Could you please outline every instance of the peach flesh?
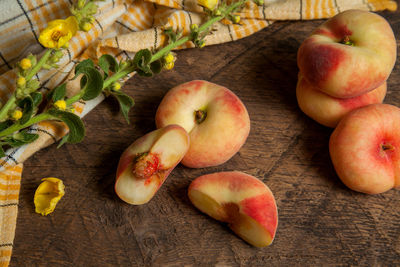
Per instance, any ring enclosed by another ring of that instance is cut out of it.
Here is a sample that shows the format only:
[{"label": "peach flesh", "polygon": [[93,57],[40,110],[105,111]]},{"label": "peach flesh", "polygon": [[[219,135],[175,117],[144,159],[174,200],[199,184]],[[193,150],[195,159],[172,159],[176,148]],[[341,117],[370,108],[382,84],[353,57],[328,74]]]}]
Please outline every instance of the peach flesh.
[{"label": "peach flesh", "polygon": [[217,220],[228,223],[229,227],[245,241],[257,247],[263,247],[271,244],[275,235],[278,221],[276,204],[272,193],[267,186],[255,177],[239,172],[221,172],[201,176],[195,179],[189,187],[188,194],[191,201],[198,209]]}]

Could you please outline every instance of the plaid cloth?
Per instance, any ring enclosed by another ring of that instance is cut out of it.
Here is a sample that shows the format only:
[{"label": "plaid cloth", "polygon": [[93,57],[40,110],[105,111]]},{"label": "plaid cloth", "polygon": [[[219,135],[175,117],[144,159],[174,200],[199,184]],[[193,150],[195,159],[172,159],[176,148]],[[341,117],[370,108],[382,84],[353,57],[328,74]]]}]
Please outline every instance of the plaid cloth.
[{"label": "plaid cloth", "polygon": [[[202,8],[197,5],[195,0],[131,0],[125,1],[107,0],[98,4],[100,8],[93,27],[89,32],[79,32],[70,42],[70,47],[66,49],[58,70],[42,71],[35,76],[41,81],[44,90],[48,90],[65,81],[76,63],[85,58],[91,58],[95,60],[104,53],[112,54],[120,58],[130,58],[139,50],[145,48],[159,48],[165,44],[166,39],[161,28],[170,27],[187,33],[191,23],[202,24]],[[0,5],[0,100],[4,103],[14,89],[16,73],[13,69],[17,62],[29,53],[42,54],[43,48],[38,42],[38,35],[50,20],[69,17],[71,0],[1,0]],[[206,45],[215,44],[232,41],[248,36],[266,27],[277,20],[294,20],[328,18],[342,11],[353,8],[374,11],[387,9],[396,10],[398,5],[392,0],[265,0],[264,5],[259,7],[250,1],[241,12],[241,25],[217,23],[214,33],[206,37]],[[22,163],[35,152],[59,140],[67,131],[62,124],[53,122],[42,122],[30,128],[31,132],[38,133],[40,137],[34,143],[6,152],[7,156],[0,160],[0,266],[8,266],[11,256],[16,224],[18,201],[22,168]],[[89,102],[79,102],[75,104],[76,113],[82,117],[103,100],[103,95]],[[70,95],[79,88],[77,81],[68,83],[67,90]],[[178,48],[194,47],[192,43],[189,42]]]}]

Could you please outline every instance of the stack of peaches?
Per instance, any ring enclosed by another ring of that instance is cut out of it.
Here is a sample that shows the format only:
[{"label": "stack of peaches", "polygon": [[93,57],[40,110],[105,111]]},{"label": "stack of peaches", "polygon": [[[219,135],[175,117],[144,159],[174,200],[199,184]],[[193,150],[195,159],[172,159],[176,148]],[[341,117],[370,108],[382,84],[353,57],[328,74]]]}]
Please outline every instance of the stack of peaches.
[{"label": "stack of peaches", "polygon": [[319,27],[303,42],[298,51],[297,61],[300,72],[296,91],[298,103],[302,111],[316,121],[328,127],[336,127],[330,138],[329,148],[332,162],[339,177],[345,185],[356,191],[371,194],[381,193],[400,185],[400,140],[399,136],[400,124],[400,109],[392,105],[381,104],[386,94],[386,82],[395,64],[397,43],[392,30],[388,22],[382,17],[373,13],[357,10],[349,10],[339,14],[327,21]]}]

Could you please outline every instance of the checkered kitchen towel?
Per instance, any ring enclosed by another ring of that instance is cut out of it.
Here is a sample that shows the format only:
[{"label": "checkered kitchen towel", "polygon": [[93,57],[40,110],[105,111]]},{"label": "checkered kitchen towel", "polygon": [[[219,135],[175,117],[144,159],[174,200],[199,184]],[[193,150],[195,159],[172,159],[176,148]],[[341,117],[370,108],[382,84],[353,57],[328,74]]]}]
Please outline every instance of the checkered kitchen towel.
[{"label": "checkered kitchen towel", "polygon": [[[202,8],[197,5],[195,0],[107,0],[99,3],[100,9],[92,30],[87,33],[81,32],[71,40],[70,45],[60,62],[60,70],[41,71],[37,76],[45,89],[51,89],[68,78],[68,74],[79,60],[89,57],[95,59],[104,53],[110,53],[120,58],[131,58],[136,51],[145,48],[157,48],[163,45],[166,39],[162,34],[162,27],[172,27],[187,33],[191,23],[202,24]],[[38,42],[38,35],[50,20],[68,17],[71,0],[1,0],[0,8],[0,100],[4,103],[14,89],[16,75],[13,69],[17,62],[29,53],[40,54],[44,49]],[[388,9],[397,10],[397,3],[392,0],[265,0],[264,6],[259,7],[250,1],[241,13],[242,25],[235,25],[218,23],[214,34],[206,37],[206,45],[215,44],[232,41],[248,36],[268,26],[276,20],[293,20],[327,18],[345,10],[354,8],[373,11]],[[53,143],[62,137],[67,132],[60,123],[41,122],[30,129],[41,137],[32,144],[7,151],[8,156],[0,160],[0,266],[8,266],[11,255],[15,231],[22,165],[27,158],[40,149]],[[82,117],[103,100],[103,95],[86,103],[80,102],[75,105],[76,113]],[[66,88],[71,95],[78,88],[76,82],[70,82]],[[181,48],[193,47],[192,43],[186,43]]]}]

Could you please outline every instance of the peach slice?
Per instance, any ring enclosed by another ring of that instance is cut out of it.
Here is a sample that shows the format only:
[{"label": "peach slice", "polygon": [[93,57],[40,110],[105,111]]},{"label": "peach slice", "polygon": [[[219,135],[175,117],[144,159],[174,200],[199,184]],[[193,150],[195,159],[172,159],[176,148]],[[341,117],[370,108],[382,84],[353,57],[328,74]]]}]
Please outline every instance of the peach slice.
[{"label": "peach slice", "polygon": [[189,134],[191,140],[191,144],[188,152],[182,160],[182,164],[188,167],[195,168],[207,167],[220,165],[227,161],[236,154],[246,141],[250,130],[250,119],[246,108],[238,97],[230,90],[222,86],[205,81],[195,80],[180,85],[173,88],[165,95],[158,108],[156,115],[156,124],[158,128],[171,124],[177,124],[182,126]]},{"label": "peach slice", "polygon": [[191,201],[198,209],[217,220],[228,223],[231,229],[244,240],[254,246],[259,247],[264,247],[270,245],[274,239],[278,223],[278,214],[275,199],[269,188],[260,180],[250,175],[240,172],[235,171],[233,172],[220,172],[204,175],[197,178],[190,184],[188,191],[188,195]]},{"label": "peach slice", "polygon": [[386,81],[378,88],[356,97],[343,99],[330,96],[322,92],[317,88],[305,80],[303,76],[299,73],[298,85],[297,83],[296,93],[298,104],[301,110],[307,115],[319,123],[325,126],[334,128],[338,124],[342,117],[352,110],[367,105],[372,104],[381,103],[385,97],[387,88]]},{"label": "peach slice", "polygon": [[123,153],[120,159],[117,171],[115,189],[118,196],[124,201],[130,204],[138,205],[146,203],[153,197],[159,188],[164,182],[170,173],[181,160],[187,152],[190,143],[188,134],[183,128],[177,125],[170,125],[163,128],[153,131],[138,139],[127,148]]}]

